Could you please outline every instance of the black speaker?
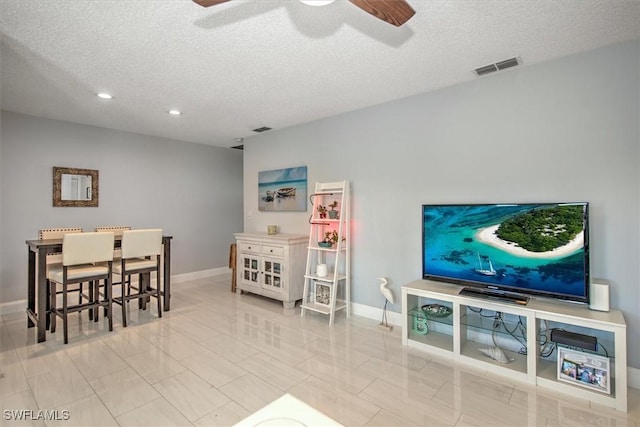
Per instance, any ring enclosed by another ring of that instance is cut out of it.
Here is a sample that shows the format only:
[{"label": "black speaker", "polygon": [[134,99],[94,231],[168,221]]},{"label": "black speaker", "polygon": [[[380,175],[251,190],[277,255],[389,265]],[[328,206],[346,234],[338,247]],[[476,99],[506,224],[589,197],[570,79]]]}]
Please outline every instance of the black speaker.
[{"label": "black speaker", "polygon": [[550,339],[554,342],[572,347],[576,347],[597,352],[597,338],[593,336],[570,332],[559,329],[552,329]]}]

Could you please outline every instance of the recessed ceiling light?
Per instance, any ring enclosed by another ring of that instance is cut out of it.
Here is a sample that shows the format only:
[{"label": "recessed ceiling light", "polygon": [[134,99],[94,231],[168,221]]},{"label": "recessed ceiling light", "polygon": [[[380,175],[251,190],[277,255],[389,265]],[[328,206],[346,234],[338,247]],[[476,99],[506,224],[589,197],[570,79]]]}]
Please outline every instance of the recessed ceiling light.
[{"label": "recessed ceiling light", "polygon": [[172,109],[167,112],[170,114],[176,116],[182,115],[182,112],[176,109]]},{"label": "recessed ceiling light", "polygon": [[114,97],[110,94],[105,92],[101,92],[96,94],[99,98],[106,99],[111,99]]}]

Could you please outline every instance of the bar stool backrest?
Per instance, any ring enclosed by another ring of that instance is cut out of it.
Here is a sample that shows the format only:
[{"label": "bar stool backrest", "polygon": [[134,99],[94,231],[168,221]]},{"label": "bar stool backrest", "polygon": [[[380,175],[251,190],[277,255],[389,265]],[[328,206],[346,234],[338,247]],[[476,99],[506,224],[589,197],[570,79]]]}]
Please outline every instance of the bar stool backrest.
[{"label": "bar stool backrest", "polygon": [[131,230],[131,226],[107,226],[103,227],[96,227],[95,230],[97,232],[113,231],[116,237],[117,236],[121,236],[123,232],[127,230]]},{"label": "bar stool backrest", "polygon": [[[96,227],[95,230],[97,232],[109,231],[113,231],[116,237],[121,237],[124,231],[131,230],[131,226],[105,226],[103,227]],[[114,259],[119,258],[121,258],[121,251],[118,247],[118,249],[114,249]]]},{"label": "bar stool backrest", "polygon": [[39,229],[39,240],[48,239],[63,239],[64,234],[75,233],[82,233],[84,229],[80,228],[57,228],[53,229]]},{"label": "bar stool backrest", "polygon": [[114,232],[86,232],[88,233],[65,234],[63,238],[63,243],[62,262],[64,266],[76,265],[109,261],[113,261],[114,236]]},{"label": "bar stool backrest", "polygon": [[135,230],[123,231],[121,247],[122,253],[122,258],[125,259],[150,256],[155,255],[160,255],[162,250],[162,229],[139,229]]},{"label": "bar stool backrest", "polygon": [[[38,235],[38,240],[53,239],[63,239],[64,234],[75,233],[82,233],[84,229],[80,228],[53,228],[51,229],[40,229]],[[46,262],[48,265],[61,263],[62,258],[61,253],[52,253],[48,254],[47,253]]]}]

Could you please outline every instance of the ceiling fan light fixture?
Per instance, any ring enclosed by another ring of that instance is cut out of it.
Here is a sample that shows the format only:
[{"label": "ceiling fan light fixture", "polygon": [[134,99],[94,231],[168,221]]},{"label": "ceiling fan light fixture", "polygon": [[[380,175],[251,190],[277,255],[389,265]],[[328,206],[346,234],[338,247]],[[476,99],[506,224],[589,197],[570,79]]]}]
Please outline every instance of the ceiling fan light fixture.
[{"label": "ceiling fan light fixture", "polygon": [[324,6],[332,3],[336,0],[299,0],[303,3],[310,6]]},{"label": "ceiling fan light fixture", "polygon": [[[362,10],[379,19],[397,27],[401,26],[415,14],[415,11],[406,0],[350,0],[348,1]],[[336,1],[334,0],[298,0],[304,4],[311,6],[326,6]],[[207,7],[214,6],[231,0],[192,0],[196,3],[203,7]]]}]

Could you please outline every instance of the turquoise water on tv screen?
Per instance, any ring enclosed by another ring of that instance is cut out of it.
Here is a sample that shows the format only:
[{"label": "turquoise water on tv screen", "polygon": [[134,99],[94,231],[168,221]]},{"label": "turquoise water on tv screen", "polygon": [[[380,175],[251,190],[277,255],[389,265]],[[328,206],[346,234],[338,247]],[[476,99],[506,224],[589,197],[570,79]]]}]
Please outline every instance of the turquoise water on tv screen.
[{"label": "turquoise water on tv screen", "polygon": [[[564,205],[530,204],[526,205],[424,205],[423,211],[424,274],[438,278],[467,281],[512,288],[514,292],[525,291],[560,294],[570,297],[585,297],[585,269],[589,267],[585,261],[585,243],[588,233],[579,234],[568,244],[554,251],[524,251],[518,244],[499,239],[495,236],[495,227],[508,219],[524,215],[536,210]],[[563,224],[543,227],[543,234],[551,233],[555,230],[562,229]],[[583,210],[582,228],[586,217],[586,203],[580,203],[578,208]]]}]

